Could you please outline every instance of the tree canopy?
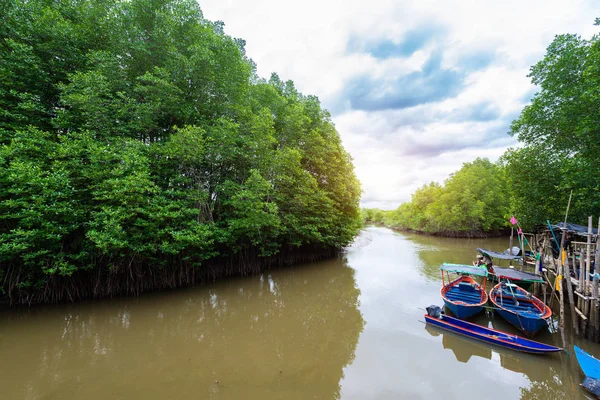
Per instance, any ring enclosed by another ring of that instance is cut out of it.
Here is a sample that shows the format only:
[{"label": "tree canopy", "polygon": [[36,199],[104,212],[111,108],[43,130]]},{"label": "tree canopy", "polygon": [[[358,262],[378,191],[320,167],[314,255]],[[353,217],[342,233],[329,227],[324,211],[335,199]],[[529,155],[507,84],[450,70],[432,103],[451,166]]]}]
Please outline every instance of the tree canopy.
[{"label": "tree canopy", "polygon": [[300,94],[291,81],[284,82],[274,73],[268,81],[257,76],[254,63],[245,54],[244,41],[225,35],[222,22],[207,21],[194,0],[35,0],[27,1],[7,0],[0,8],[0,255],[0,281],[3,292],[15,302],[51,301],[125,293],[190,284],[202,277],[250,271],[248,264],[265,264],[261,259],[293,260],[295,254],[327,254],[351,242],[361,223],[358,206],[360,187],[352,163],[328,114],[316,97]]},{"label": "tree canopy", "polygon": [[588,215],[600,215],[600,184],[597,179],[600,174],[600,95],[600,41],[597,35],[588,40],[572,34],[557,35],[548,48],[545,57],[532,67],[529,76],[532,82],[540,89],[511,126],[511,134],[518,138],[523,147],[509,150],[503,157],[514,198],[514,209],[529,226],[551,220],[562,220],[571,189],[573,193],[570,215],[573,222],[583,223]]}]

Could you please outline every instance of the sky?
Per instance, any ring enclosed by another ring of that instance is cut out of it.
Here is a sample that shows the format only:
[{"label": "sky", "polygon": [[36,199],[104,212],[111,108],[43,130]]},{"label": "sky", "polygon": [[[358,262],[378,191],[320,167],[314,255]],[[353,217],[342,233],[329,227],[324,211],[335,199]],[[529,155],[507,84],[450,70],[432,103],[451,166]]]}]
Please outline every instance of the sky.
[{"label": "sky", "polygon": [[553,0],[506,1],[352,0],[199,0],[206,19],[223,21],[228,35],[246,40],[246,54],[256,62],[258,74],[267,79],[274,71],[284,80],[293,80],[299,92],[318,96],[324,108],[329,110],[346,149],[353,156],[355,169],[363,190],[361,206],[371,208],[394,209],[409,199],[416,189],[432,181],[442,183],[465,163],[484,156],[495,162],[509,147],[517,145],[516,139],[508,135],[510,124],[537,91],[527,76],[530,66],[541,59],[556,34],[575,33],[587,39],[599,30],[593,25],[595,17],[600,17],[600,5],[592,0],[557,1]]}]

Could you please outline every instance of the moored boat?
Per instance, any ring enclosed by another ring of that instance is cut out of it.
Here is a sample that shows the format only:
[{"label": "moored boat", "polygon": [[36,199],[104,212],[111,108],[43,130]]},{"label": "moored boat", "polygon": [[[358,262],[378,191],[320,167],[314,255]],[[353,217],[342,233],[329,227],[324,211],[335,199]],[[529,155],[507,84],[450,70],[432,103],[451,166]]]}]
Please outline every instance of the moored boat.
[{"label": "moored boat", "polygon": [[595,379],[600,379],[600,360],[599,360],[579,347],[574,345],[575,354],[581,369],[586,376]]},{"label": "moored boat", "polygon": [[[487,269],[470,265],[444,263],[440,268],[442,275],[442,287],[440,291],[441,295],[448,310],[454,315],[459,318],[468,318],[480,312],[489,299],[485,289],[485,285],[487,274]],[[482,286],[474,280],[471,276],[479,276],[484,278],[484,282]],[[449,275],[450,271],[460,276],[450,282]],[[445,283],[444,272],[446,272],[449,282]]]},{"label": "moored boat", "polygon": [[509,282],[502,282],[492,288],[490,292],[489,299],[495,305],[495,310],[507,321],[526,334],[532,336],[547,325],[547,320],[551,317],[552,313],[551,309],[535,296],[518,286]]},{"label": "moored boat", "polygon": [[575,354],[581,369],[586,377],[582,384],[583,387],[600,399],[600,361],[593,356],[577,346],[574,346]]},{"label": "moored boat", "polygon": [[502,347],[522,352],[540,354],[551,353],[561,351],[562,348],[546,344],[522,337],[493,329],[442,314],[437,317],[433,312],[431,316],[429,312],[424,315],[426,323],[454,332],[458,334]]},{"label": "moored boat", "polygon": [[488,278],[490,281],[499,282],[502,277],[510,279],[512,283],[514,283],[528,291],[533,283],[540,283],[544,284],[545,282],[541,276],[535,274],[522,271],[512,268],[504,268],[493,264],[495,259],[514,261],[521,263],[523,262],[522,257],[508,252],[501,253],[486,249],[480,248],[476,248],[477,252],[479,252],[485,261],[483,261],[481,265],[486,267],[489,273]]}]

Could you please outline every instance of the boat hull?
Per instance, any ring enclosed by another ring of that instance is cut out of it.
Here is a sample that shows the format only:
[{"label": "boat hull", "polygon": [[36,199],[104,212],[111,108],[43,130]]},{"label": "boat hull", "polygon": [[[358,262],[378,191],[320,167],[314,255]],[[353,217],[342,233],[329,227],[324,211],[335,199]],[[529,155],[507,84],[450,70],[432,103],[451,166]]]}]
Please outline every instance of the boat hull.
[{"label": "boat hull", "polygon": [[527,317],[522,314],[518,314],[511,311],[503,310],[505,309],[496,308],[495,311],[497,311],[499,315],[518,329],[529,335],[534,335],[542,329],[547,326],[546,319],[538,318],[534,317],[534,318]]},{"label": "boat hull", "polygon": [[537,354],[546,354],[561,351],[561,348],[538,342],[515,335],[508,334],[508,333],[496,330],[444,315],[439,318],[435,318],[426,314],[425,319],[427,323],[452,332],[471,338],[516,351]]},{"label": "boat hull", "polygon": [[458,305],[445,299],[444,298],[444,303],[446,307],[451,313],[458,318],[463,319],[469,318],[477,314],[483,310],[483,306],[468,306]]},{"label": "boat hull", "polygon": [[540,300],[523,289],[515,286],[511,289],[510,293],[503,289],[503,282],[493,287],[489,296],[490,301],[494,304],[495,310],[502,317],[518,329],[522,331],[527,335],[532,336],[545,327],[547,327],[547,321],[552,314],[552,310]]},{"label": "boat hull", "polygon": [[484,306],[488,299],[487,293],[485,292],[484,288],[469,276],[462,276],[443,286],[440,292],[446,307],[454,316],[463,319],[471,317],[482,311]]},{"label": "boat hull", "polygon": [[580,367],[586,376],[596,380],[600,379],[600,361],[579,347],[574,345],[575,354]]}]

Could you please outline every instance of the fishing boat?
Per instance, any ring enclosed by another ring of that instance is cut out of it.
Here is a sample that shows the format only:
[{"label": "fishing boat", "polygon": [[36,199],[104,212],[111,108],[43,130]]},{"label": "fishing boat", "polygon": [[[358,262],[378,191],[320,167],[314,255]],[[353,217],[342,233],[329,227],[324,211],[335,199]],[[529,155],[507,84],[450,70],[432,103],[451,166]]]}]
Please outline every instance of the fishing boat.
[{"label": "fishing boat", "polygon": [[577,346],[574,346],[575,354],[581,369],[586,377],[582,385],[586,389],[595,395],[600,399],[600,360],[597,359]]},{"label": "fishing boat", "polygon": [[[485,289],[486,278],[488,274],[486,269],[470,265],[443,263],[440,268],[442,276],[442,287],[440,291],[441,295],[448,310],[454,315],[459,318],[468,318],[480,312],[489,299]],[[476,282],[471,276],[478,276],[483,277],[483,286]],[[449,273],[459,274],[459,277],[451,281]],[[444,276],[445,271],[449,282],[446,283]]]},{"label": "fishing boat", "polygon": [[426,322],[437,327],[448,330],[461,335],[502,347],[522,352],[540,354],[551,353],[560,351],[563,349],[504,332],[496,330],[448,316],[447,315],[434,312],[430,312],[430,307],[428,307],[428,313],[424,315]]},{"label": "fishing boat", "polygon": [[495,307],[495,310],[507,321],[526,334],[532,336],[547,325],[547,321],[552,314],[551,309],[535,296],[518,286],[509,282],[502,282],[493,287],[490,293],[489,298]]},{"label": "fishing boat", "polygon": [[477,251],[488,261],[481,264],[488,269],[488,279],[495,282],[499,282],[501,277],[505,277],[511,280],[511,282],[516,284],[526,290],[530,288],[533,283],[540,283],[544,284],[545,282],[541,276],[530,273],[517,270],[513,268],[505,268],[495,265],[493,259],[516,261],[522,264],[523,260],[523,257],[507,252],[501,253],[486,249],[480,248],[476,248]]},{"label": "fishing boat", "polygon": [[590,354],[586,352],[578,346],[574,346],[575,354],[578,362],[584,374],[588,377],[595,379],[600,379],[600,361]]}]

